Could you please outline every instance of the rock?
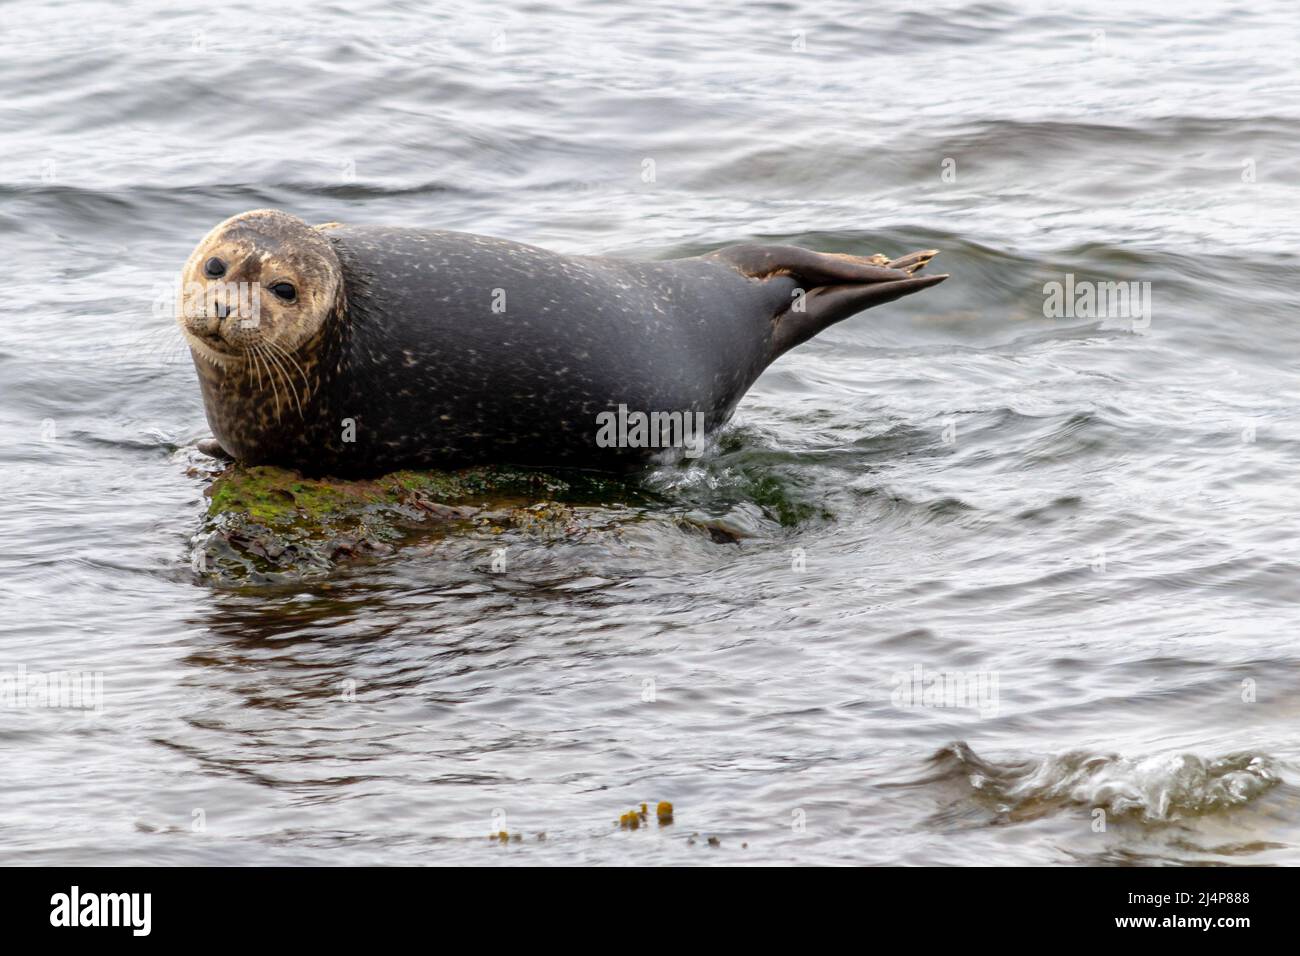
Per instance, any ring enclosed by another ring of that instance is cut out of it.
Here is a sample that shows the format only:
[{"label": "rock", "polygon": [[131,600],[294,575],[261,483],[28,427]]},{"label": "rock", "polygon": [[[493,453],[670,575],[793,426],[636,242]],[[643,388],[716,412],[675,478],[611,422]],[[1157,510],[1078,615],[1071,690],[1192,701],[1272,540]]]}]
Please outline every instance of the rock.
[{"label": "rock", "polygon": [[264,582],[325,575],[343,562],[391,554],[415,528],[463,529],[488,536],[512,531],[553,538],[579,534],[588,527],[571,502],[585,500],[610,502],[612,494],[625,498],[630,490],[616,479],[581,475],[573,479],[521,468],[481,467],[452,471],[399,471],[371,480],[308,478],[298,472],[274,467],[231,464],[214,473],[205,492],[209,502],[201,530],[193,539],[193,566],[196,573],[231,581]]}]

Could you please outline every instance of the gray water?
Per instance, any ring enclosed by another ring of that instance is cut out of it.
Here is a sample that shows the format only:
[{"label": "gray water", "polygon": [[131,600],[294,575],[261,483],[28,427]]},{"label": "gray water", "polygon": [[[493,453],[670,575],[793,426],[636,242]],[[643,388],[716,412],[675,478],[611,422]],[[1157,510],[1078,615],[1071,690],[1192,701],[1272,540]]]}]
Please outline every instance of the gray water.
[{"label": "gray water", "polygon": [[[0,861],[29,864],[1085,863],[1297,863],[1300,843],[1300,555],[1293,484],[1300,466],[1294,281],[1300,237],[1300,14],[1286,2],[1098,5],[1084,14],[1051,4],[936,2],[915,13],[852,3],[673,2],[636,13],[609,3],[285,5],[275,15],[238,0],[181,14],[169,3],[4,3],[0,114],[0,673],[10,683],[75,670],[103,680],[100,712],[9,702],[0,710]],[[510,535],[508,572],[490,570],[491,539],[471,532],[417,538],[394,555],[296,584],[235,587],[194,574],[189,557],[205,501],[193,443],[207,433],[191,359],[154,299],[213,223],[261,205],[308,218],[469,230],[573,252],[668,258],[753,239],[859,253],[939,247],[947,284],[840,324],[769,369],[705,459],[642,477],[654,503],[620,534],[556,540]],[[1067,280],[1151,283],[1148,314],[1046,318],[1044,285]],[[637,803],[674,802],[674,824],[622,831],[613,821]],[[905,694],[916,674],[953,690],[938,698]],[[739,532],[704,535],[689,514]]]}]

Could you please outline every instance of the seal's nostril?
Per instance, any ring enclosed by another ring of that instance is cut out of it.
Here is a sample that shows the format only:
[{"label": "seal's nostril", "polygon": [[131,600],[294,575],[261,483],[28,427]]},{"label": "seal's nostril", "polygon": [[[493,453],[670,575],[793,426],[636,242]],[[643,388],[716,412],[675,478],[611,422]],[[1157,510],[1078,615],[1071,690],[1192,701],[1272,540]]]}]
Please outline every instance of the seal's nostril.
[{"label": "seal's nostril", "polygon": [[222,303],[215,303],[214,306],[218,319],[223,319],[227,317],[230,311],[227,306]]}]

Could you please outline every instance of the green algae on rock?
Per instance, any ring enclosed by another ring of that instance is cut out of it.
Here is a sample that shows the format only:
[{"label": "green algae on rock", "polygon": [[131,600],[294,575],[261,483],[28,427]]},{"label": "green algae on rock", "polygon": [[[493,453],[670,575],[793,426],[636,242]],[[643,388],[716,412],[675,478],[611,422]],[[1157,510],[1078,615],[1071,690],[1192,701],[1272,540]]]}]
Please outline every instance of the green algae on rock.
[{"label": "green algae on rock", "polygon": [[232,464],[216,474],[206,492],[209,502],[202,529],[194,540],[193,567],[197,573],[233,580],[269,581],[325,574],[342,561],[391,552],[404,535],[417,528],[440,524],[492,535],[509,530],[561,536],[580,527],[569,500],[610,499],[611,492],[628,490],[615,480],[584,475],[567,479],[548,473],[508,467],[480,467],[451,471],[400,471],[369,480],[309,478],[297,472],[275,467]]}]

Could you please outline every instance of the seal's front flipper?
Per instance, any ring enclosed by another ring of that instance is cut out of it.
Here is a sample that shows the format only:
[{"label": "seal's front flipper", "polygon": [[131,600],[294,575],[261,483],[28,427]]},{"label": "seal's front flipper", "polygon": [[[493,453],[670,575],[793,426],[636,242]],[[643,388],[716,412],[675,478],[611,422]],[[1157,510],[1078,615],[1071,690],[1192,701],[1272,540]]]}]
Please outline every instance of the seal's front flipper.
[{"label": "seal's front flipper", "polygon": [[196,447],[199,452],[210,457],[221,460],[233,460],[233,456],[227,453],[215,438],[200,439],[196,444]]},{"label": "seal's front flipper", "polygon": [[714,254],[728,262],[748,277],[759,279],[785,277],[794,283],[789,302],[778,316],[773,342],[773,358],[811,338],[829,326],[864,310],[910,294],[943,281],[948,275],[914,277],[938,252],[934,250],[919,251],[890,261],[882,255],[866,257],[829,253],[819,253],[793,246],[742,245],[726,248]]}]

